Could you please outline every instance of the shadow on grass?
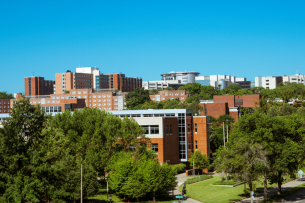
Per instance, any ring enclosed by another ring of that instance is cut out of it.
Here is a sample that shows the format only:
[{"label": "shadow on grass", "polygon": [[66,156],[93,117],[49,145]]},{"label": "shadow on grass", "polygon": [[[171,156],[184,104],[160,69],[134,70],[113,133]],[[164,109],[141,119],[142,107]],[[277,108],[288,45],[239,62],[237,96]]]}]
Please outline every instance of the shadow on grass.
[{"label": "shadow on grass", "polygon": [[[106,183],[101,183],[101,188],[96,196],[88,198],[89,199],[84,200],[84,203],[107,203],[107,186]],[[109,194],[113,194],[112,195],[113,200],[112,203],[127,202],[125,203],[137,202],[137,199],[124,199],[124,196],[119,196],[115,195],[113,191],[109,190]],[[156,202],[171,202],[174,200],[168,196],[166,195],[168,194],[163,194],[163,195],[156,193]],[[153,202],[153,195],[151,192],[144,197],[139,198],[139,202],[143,203],[152,202]],[[110,201],[108,202],[109,203],[110,203]]]}]

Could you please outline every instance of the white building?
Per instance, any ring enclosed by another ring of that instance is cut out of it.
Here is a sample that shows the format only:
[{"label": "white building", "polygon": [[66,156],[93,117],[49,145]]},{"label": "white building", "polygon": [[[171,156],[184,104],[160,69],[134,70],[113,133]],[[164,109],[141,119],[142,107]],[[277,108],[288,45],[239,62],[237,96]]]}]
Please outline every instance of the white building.
[{"label": "white building", "polygon": [[283,80],[281,76],[277,77],[278,76],[265,76],[263,77],[255,77],[255,87],[264,87],[266,89],[275,89],[278,84],[282,82],[282,80]]},{"label": "white building", "polygon": [[305,75],[295,74],[297,75],[288,76],[284,75],[286,76],[282,76],[283,80],[283,82],[298,83],[300,83],[305,84]]}]

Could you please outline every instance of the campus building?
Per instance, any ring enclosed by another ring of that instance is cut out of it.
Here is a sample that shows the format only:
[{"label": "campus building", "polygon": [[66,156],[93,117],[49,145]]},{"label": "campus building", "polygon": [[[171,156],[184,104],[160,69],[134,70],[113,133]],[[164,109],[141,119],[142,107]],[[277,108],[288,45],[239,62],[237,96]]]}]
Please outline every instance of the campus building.
[{"label": "campus building", "polygon": [[0,114],[2,113],[6,114],[4,113],[9,113],[11,106],[10,99],[0,99]]},{"label": "campus building", "polygon": [[27,96],[44,95],[48,95],[53,94],[53,89],[54,81],[50,80],[45,80],[44,77],[36,76],[38,77],[32,76],[34,77],[26,77],[24,78],[25,94]]},{"label": "campus building", "polygon": [[230,95],[215,95],[213,96],[213,100],[202,100],[201,99],[200,104],[203,108],[204,109],[200,112],[202,116],[212,116],[216,118],[217,118],[222,115],[229,115],[231,116],[237,121],[240,114],[239,109],[239,107],[252,108],[259,107],[258,103],[261,96],[260,94],[255,94],[253,95],[244,95],[240,96]]},{"label": "campus building", "polygon": [[142,87],[142,78],[135,78],[125,77],[125,74],[114,74],[116,73],[104,75],[103,73],[100,73],[99,69],[95,67],[83,67],[81,68],[76,68],[76,72],[72,73],[69,69],[66,73],[55,73],[55,94],[61,94],[74,89],[107,89],[118,90],[124,92],[129,92],[134,90],[135,88]]},{"label": "campus building", "polygon": [[262,77],[255,77],[255,87],[264,87],[266,89],[275,89],[279,83],[283,82],[283,77],[279,76],[266,76]]},{"label": "campus building", "polygon": [[127,117],[133,118],[146,132],[145,135],[151,139],[151,146],[147,147],[157,152],[159,161],[163,163],[176,164],[182,162],[187,162],[191,155],[195,150],[198,150],[210,157],[209,133],[209,129],[208,125],[209,121],[208,116],[193,116],[193,109],[163,109],[161,110],[133,110],[115,111],[111,111],[112,115],[117,115],[122,118]]},{"label": "campus building", "polygon": [[175,99],[179,99],[179,101],[185,101],[189,96],[188,92],[185,90],[162,90],[164,91],[159,91],[159,93],[154,95],[150,95],[150,99],[153,101],[165,101],[171,99],[169,100]]}]

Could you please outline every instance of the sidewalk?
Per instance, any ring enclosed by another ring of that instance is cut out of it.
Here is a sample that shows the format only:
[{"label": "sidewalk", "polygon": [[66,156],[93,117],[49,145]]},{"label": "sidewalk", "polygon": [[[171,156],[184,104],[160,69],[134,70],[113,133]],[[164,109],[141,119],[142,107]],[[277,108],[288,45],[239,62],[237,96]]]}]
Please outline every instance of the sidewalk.
[{"label": "sidewalk", "polygon": [[[300,181],[299,179],[294,180],[286,183],[282,185],[281,193],[287,190],[300,185],[304,183],[305,183],[305,179],[303,178],[304,179]],[[273,196],[277,194],[277,190],[278,188],[276,185],[275,187],[268,189],[268,197],[269,197]],[[256,203],[262,201],[264,198],[264,193],[260,193],[260,194],[254,197],[254,201],[252,202]],[[251,198],[247,198],[242,200],[241,200],[236,203],[249,203],[251,202]]]},{"label": "sidewalk", "polygon": [[[194,176],[189,177],[184,173],[182,174],[180,174],[176,175],[178,183],[177,187],[174,188],[174,192],[173,194],[171,189],[171,191],[168,191],[168,195],[174,198],[180,194],[182,193],[180,192],[179,191],[179,186],[183,184],[185,180],[190,179],[188,178],[193,178]],[[202,202],[189,198],[183,202],[187,203],[200,203]],[[175,201],[179,201],[177,200],[172,200]]]}]

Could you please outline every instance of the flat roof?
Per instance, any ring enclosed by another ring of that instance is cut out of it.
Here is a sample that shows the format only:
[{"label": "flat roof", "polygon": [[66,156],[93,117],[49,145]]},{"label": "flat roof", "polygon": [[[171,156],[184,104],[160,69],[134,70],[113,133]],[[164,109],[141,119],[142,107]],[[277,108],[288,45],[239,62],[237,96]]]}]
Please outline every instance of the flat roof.
[{"label": "flat roof", "polygon": [[162,114],[177,113],[193,113],[193,109],[150,109],[146,110],[128,110],[112,111],[108,111],[108,112],[113,114],[114,115],[133,114]]}]

